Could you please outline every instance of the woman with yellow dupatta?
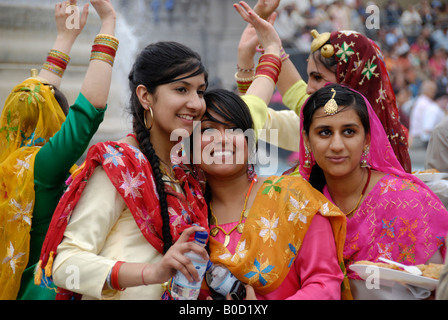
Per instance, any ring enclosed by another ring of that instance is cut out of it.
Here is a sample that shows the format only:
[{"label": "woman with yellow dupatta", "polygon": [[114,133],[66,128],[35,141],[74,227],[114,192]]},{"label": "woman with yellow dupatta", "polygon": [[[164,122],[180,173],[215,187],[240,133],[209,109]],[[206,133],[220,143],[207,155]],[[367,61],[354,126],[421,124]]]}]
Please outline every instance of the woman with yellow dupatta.
[{"label": "woman with yellow dupatta", "polygon": [[248,294],[247,298],[270,299],[338,299],[351,297],[344,275],[345,271],[342,256],[345,234],[345,216],[320,193],[301,177],[283,176],[257,177],[249,160],[254,148],[253,122],[248,108],[244,101],[247,96],[257,96],[267,104],[273,91],[281,66],[279,42],[260,34],[272,30],[271,25],[257,16],[246,4],[234,6],[245,20],[254,25],[265,50],[259,61],[254,82],[250,86],[244,99],[233,93],[222,89],[216,89],[205,94],[207,109],[201,123],[201,162],[199,166],[204,173],[207,181],[205,196],[208,202],[211,233],[209,245],[211,262],[225,265],[241,282],[251,285],[256,295]]},{"label": "woman with yellow dupatta", "polygon": [[[91,0],[92,4],[102,20],[100,35],[96,37],[90,64],[78,98],[70,109],[56,98],[63,73],[70,59],[69,54],[73,44],[85,25],[88,14],[88,3],[84,6],[80,20],[80,29],[68,29],[65,22],[71,13],[79,14],[75,1],[55,4],[55,18],[58,32],[56,40],[38,76],[37,70],[33,71],[33,76],[15,87],[7,98],[0,121],[0,211],[0,299],[54,299],[56,292],[34,285],[34,271],[39,259],[40,250],[55,208],[65,188],[65,181],[71,168],[83,153],[104,117],[112,70],[113,58],[119,42],[113,37],[115,28],[115,12],[109,0]],[[113,48],[104,44],[113,43]]]}]

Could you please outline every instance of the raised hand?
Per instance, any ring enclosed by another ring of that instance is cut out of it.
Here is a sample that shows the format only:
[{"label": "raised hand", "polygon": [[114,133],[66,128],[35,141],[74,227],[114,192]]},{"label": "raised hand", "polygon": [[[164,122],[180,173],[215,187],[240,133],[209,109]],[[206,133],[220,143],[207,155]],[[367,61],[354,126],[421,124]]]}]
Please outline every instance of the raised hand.
[{"label": "raised hand", "polygon": [[279,5],[280,4],[280,0],[258,0],[257,4],[254,6],[254,10],[261,18],[266,20],[267,19],[272,15]]},{"label": "raised hand", "polygon": [[88,3],[84,5],[81,15],[79,9],[76,5],[77,0],[67,0],[69,1],[55,4],[55,18],[58,36],[68,41],[74,42],[85,26],[87,21],[88,13]]},{"label": "raised hand", "polygon": [[114,8],[110,0],[91,0],[90,2],[98,14],[102,22],[102,26],[100,32],[105,34],[114,35],[115,30],[116,18],[116,13]]},{"label": "raised hand", "polygon": [[234,4],[234,6],[237,11],[245,21],[249,23],[255,28],[260,45],[265,49],[265,53],[273,53],[279,55],[281,46],[281,41],[273,25],[276,17],[275,13],[271,15],[267,21],[262,19],[246,2],[242,1],[238,4]]}]

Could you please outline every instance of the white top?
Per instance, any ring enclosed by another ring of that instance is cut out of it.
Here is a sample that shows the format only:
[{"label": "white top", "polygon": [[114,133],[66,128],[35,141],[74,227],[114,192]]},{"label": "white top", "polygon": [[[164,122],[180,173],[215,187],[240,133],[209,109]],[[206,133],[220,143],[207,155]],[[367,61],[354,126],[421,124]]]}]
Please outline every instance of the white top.
[{"label": "white top", "polygon": [[53,278],[55,285],[82,294],[84,299],[139,299],[160,300],[163,291],[160,284],[128,288],[123,291],[103,290],[108,273],[117,261],[145,263],[153,263],[160,260],[162,256],[143,236],[123,199],[109,180],[103,168],[99,166],[90,178],[70,219],[61,244],[59,245],[53,267]]},{"label": "white top", "polygon": [[413,109],[411,112],[410,121],[410,135],[413,137],[418,137],[425,142],[429,141],[432,131],[437,124],[443,119],[444,113],[442,109],[433,101],[424,95],[420,95],[417,100]]}]

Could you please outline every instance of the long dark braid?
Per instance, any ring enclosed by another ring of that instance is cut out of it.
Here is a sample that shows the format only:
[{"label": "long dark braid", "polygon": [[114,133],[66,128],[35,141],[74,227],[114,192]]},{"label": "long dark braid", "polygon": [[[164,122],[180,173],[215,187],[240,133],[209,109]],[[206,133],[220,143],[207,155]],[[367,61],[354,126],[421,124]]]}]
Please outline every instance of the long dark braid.
[{"label": "long dark braid", "polygon": [[133,118],[133,127],[140,149],[149,161],[153,171],[156,188],[159,198],[162,223],[162,233],[164,244],[163,249],[166,253],[173,243],[173,239],[170,230],[170,222],[168,208],[167,195],[165,191],[165,186],[162,173],[160,169],[160,160],[156,153],[150,140],[150,132],[145,125],[144,118],[145,112],[136,93],[136,88],[140,85],[144,85],[149,93],[154,94],[156,90],[157,86],[171,82],[179,76],[185,74],[189,74],[189,77],[199,74],[204,74],[207,81],[207,74],[201,60],[199,55],[184,45],[174,42],[158,42],[147,46],[139,55],[136,60],[129,75],[129,84],[131,92],[130,103],[130,112]]}]

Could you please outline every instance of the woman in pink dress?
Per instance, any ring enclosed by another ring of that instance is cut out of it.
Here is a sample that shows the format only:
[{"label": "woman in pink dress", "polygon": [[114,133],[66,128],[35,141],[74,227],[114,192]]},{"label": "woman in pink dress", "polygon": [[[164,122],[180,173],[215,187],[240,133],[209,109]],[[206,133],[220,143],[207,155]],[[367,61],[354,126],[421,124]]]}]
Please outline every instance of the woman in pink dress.
[{"label": "woman in pink dress", "polygon": [[[442,263],[445,252],[444,240],[448,232],[448,212],[436,195],[421,181],[411,174],[404,172],[393,151],[382,126],[368,101],[359,93],[347,87],[337,84],[330,84],[319,90],[310,97],[302,109],[301,120],[302,139],[300,143],[300,164],[294,174],[299,173],[347,215],[347,236],[344,249],[344,258],[350,280],[361,279],[349,267],[352,263],[362,260],[377,262],[381,256],[407,265],[424,264],[429,262]],[[354,297],[357,298],[356,289],[361,296],[365,285],[350,281]]]}]

